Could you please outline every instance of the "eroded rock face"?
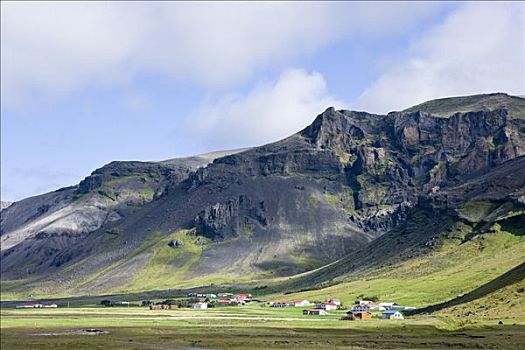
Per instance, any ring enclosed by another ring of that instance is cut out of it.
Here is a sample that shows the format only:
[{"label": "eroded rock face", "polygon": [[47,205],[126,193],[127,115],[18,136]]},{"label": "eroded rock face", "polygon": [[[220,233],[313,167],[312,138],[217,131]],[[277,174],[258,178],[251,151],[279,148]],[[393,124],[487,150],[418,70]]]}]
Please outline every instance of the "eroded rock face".
[{"label": "eroded rock face", "polygon": [[255,226],[264,227],[268,225],[268,221],[265,210],[264,201],[260,201],[253,203],[248,197],[241,195],[237,199],[229,200],[225,204],[217,203],[207,207],[195,218],[194,222],[197,232],[208,238],[215,239],[219,238],[223,239],[229,236],[232,237],[247,232],[253,232]]},{"label": "eroded rock face", "polygon": [[[350,212],[349,220],[367,232],[385,232],[403,220],[406,210],[417,203],[418,197],[485,171],[507,160],[525,154],[525,144],[522,119],[509,118],[506,109],[454,113],[448,117],[437,117],[427,112],[396,112],[383,116],[360,112],[340,111],[330,108],[316,118],[312,124],[297,135],[271,145],[218,160],[192,177],[191,189],[201,186],[209,186],[211,191],[221,191],[236,182],[242,181],[242,177],[274,176],[285,177],[301,176],[321,178],[339,183],[341,187],[327,194],[337,196],[338,205]],[[239,234],[243,227],[242,222],[247,219],[246,208],[239,209],[239,199],[229,199],[206,208],[194,222],[208,238]],[[351,194],[342,196],[341,189]]]}]

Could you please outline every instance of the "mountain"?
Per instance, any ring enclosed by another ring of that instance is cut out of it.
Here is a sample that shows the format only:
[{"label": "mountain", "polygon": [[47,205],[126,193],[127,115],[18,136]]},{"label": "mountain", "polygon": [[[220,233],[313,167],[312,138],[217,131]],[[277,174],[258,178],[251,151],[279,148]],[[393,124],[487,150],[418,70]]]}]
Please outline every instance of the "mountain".
[{"label": "mountain", "polygon": [[0,211],[8,207],[12,204],[12,202],[6,201],[0,201]]},{"label": "mountain", "polygon": [[186,158],[162,162],[113,162],[95,171],[78,185],[17,202],[1,212],[2,272],[2,292],[18,295],[31,291],[43,294],[79,294],[164,289],[235,281],[239,282],[303,274],[286,282],[288,288],[303,288],[312,284],[333,283],[359,271],[382,267],[429,253],[449,237],[467,241],[499,229],[523,236],[525,204],[525,99],[499,93],[430,101],[403,111],[380,115],[329,108],[302,131],[276,143],[215,156]]}]

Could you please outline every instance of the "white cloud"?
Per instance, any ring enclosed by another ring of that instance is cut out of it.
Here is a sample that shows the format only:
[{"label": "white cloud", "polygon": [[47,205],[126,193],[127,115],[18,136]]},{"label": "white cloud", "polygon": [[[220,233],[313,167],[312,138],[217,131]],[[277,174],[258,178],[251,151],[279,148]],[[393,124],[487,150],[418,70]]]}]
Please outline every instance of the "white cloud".
[{"label": "white cloud", "polygon": [[525,31],[524,27],[525,7],[524,2],[510,3],[474,3],[465,4],[450,14],[443,23],[422,34],[411,46],[408,60],[390,66],[379,79],[374,82],[360,97],[352,107],[380,113],[403,109],[427,100],[442,97],[490,92],[506,92],[517,95],[525,93]]},{"label": "white cloud", "polygon": [[114,2],[3,2],[2,7],[2,104],[22,104],[33,98],[42,98],[65,95],[85,87],[124,84],[141,72],[154,72],[175,78],[193,81],[208,87],[229,87],[250,77],[258,68],[286,66],[290,59],[311,53],[346,35],[386,35],[405,30],[432,14],[438,4],[384,3],[318,3],[268,2],[252,3],[232,2],[228,3],[170,2],[142,3]]},{"label": "white cloud", "polygon": [[262,83],[246,95],[231,95],[216,101],[205,103],[192,114],[183,130],[192,132],[192,137],[205,140],[212,140],[213,144],[223,149],[236,147],[240,145],[253,146],[278,140],[288,136],[300,130],[312,122],[314,117],[328,107],[333,106],[340,108],[346,107],[344,103],[329,95],[323,76],[316,72],[309,73],[298,68],[284,71],[277,81]]}]

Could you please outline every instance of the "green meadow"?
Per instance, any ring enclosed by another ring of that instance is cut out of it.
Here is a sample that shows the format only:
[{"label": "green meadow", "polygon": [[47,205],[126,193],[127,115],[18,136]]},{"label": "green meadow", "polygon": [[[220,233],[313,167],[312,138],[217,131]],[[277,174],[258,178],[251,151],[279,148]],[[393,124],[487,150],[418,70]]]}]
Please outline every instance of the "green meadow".
[{"label": "green meadow", "polygon": [[[382,320],[377,312],[372,320],[362,321],[341,320],[347,310],[330,311],[326,316],[302,316],[302,308],[274,308],[267,306],[267,302],[306,299],[312,302],[338,297],[347,308],[358,297],[376,297],[383,301],[391,301],[405,306],[424,307],[447,301],[485,285],[525,261],[525,237],[511,234],[497,229],[492,233],[464,240],[463,229],[457,227],[458,237],[450,237],[431,253],[389,266],[341,277],[328,287],[317,286],[306,291],[295,292],[287,289],[287,283],[296,279],[308,280],[308,272],[299,276],[244,284],[232,292],[251,292],[257,300],[240,307],[219,307],[202,310],[186,308],[175,310],[150,310],[145,307],[101,307],[100,300],[89,298],[77,300],[71,305],[83,307],[67,308],[64,300],[58,302],[60,307],[56,309],[24,309],[4,308],[1,312],[1,349],[25,350],[96,349],[287,349],[291,348],[314,349],[474,349],[525,349],[525,281],[518,279],[487,295],[482,295],[474,300],[430,314],[409,316],[402,320]],[[190,260],[199,256],[200,247],[184,240],[186,236],[178,233],[166,238],[162,238],[144,249],[151,249],[152,253],[145,273],[138,274],[129,292],[106,297],[114,301],[125,300],[139,304],[145,297],[130,292],[156,287],[159,278],[167,274],[163,267],[174,259]],[[177,250],[177,255],[169,254],[168,239],[176,239],[184,244],[184,249]],[[182,268],[179,275],[175,274],[162,282],[161,287],[169,287],[186,272]],[[161,295],[147,297],[156,302],[167,298],[166,291]],[[213,286],[200,288],[202,292],[216,292]],[[87,329],[99,329],[103,334],[92,335]],[[179,291],[172,299],[182,298],[183,293]]]},{"label": "green meadow", "polygon": [[[450,321],[451,316],[420,316],[397,321],[376,319],[365,321],[344,321],[339,319],[345,311],[333,311],[328,316],[303,316],[300,308],[274,309],[262,303],[252,302],[245,306],[216,308],[204,310],[181,309],[177,310],[151,310],[139,307],[121,308],[107,308],[95,307],[89,308],[17,310],[1,310],[1,349],[33,349],[188,349],[280,349],[297,348],[320,349],[404,349],[479,348],[480,343],[485,348],[518,349],[525,347],[525,321],[499,324],[495,321],[462,322]],[[87,329],[95,329],[107,332],[99,335],[87,335],[80,332]]]}]

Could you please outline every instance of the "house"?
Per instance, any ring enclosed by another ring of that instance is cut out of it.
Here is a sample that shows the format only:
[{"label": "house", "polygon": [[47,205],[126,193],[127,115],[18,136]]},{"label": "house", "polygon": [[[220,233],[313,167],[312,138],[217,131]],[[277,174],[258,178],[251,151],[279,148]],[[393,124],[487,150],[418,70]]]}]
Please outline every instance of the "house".
[{"label": "house", "polygon": [[341,303],[339,299],[335,299],[331,298],[332,299],[328,299],[327,302],[328,303],[334,304],[338,306],[342,304]]},{"label": "house", "polygon": [[333,303],[332,303],[326,302],[328,303],[317,303],[315,307],[315,309],[323,309],[328,311],[331,310],[336,310],[337,308],[337,304]]},{"label": "house", "polygon": [[206,295],[202,293],[194,293],[196,292],[187,294],[188,297],[193,298],[205,297]]},{"label": "house", "polygon": [[252,295],[250,294],[237,294],[233,297],[240,303],[244,303],[252,300]]},{"label": "house", "polygon": [[43,307],[46,308],[57,308],[58,306],[59,305],[52,303],[54,304],[44,304]]},{"label": "house", "polygon": [[355,312],[351,311],[347,313],[347,318],[351,320],[370,320],[372,317],[372,313],[368,312]]},{"label": "house", "polygon": [[379,304],[375,303],[370,303],[366,305],[370,308],[370,310],[386,311],[387,309],[387,308]]},{"label": "house", "polygon": [[396,305],[389,309],[389,311],[394,311],[392,310],[398,311],[415,310],[415,307],[409,306],[401,306],[396,304]]},{"label": "house", "polygon": [[212,299],[217,298],[217,295],[212,293],[209,293],[205,294],[205,297],[209,299]]},{"label": "house", "polygon": [[385,319],[404,319],[404,318],[403,314],[398,311],[393,310],[389,310],[382,313],[382,318]]},{"label": "house", "polygon": [[323,309],[312,309],[308,310],[303,310],[303,315],[327,315],[327,311]]},{"label": "house", "polygon": [[174,304],[152,304],[150,305],[149,306],[150,310],[173,310],[178,309],[178,305]]},{"label": "house", "polygon": [[373,303],[366,304],[368,305],[365,305],[369,307],[369,310],[377,310],[379,309],[379,305],[375,303],[371,302]]},{"label": "house", "polygon": [[382,307],[386,309],[387,310],[391,309],[393,307],[399,305],[393,302],[381,302],[378,304],[380,308],[381,307]]},{"label": "house", "polygon": [[208,307],[208,303],[204,302],[199,302],[195,303],[191,306],[195,309],[207,309]]},{"label": "house", "polygon": [[26,304],[22,305],[18,305],[15,307],[19,309],[24,308],[41,308],[44,306],[41,304]]},{"label": "house", "polygon": [[219,298],[229,298],[234,296],[234,294],[230,293],[219,293],[217,294]]},{"label": "house", "polygon": [[123,305],[129,306],[130,303],[127,301],[118,301],[113,304],[115,305],[120,306],[124,306]]},{"label": "house", "polygon": [[352,311],[355,312],[368,312],[372,309],[367,305],[366,304],[362,305],[355,305],[352,307]]},{"label": "house", "polygon": [[373,303],[373,301],[369,300],[356,300],[355,303],[356,304],[361,306],[366,305]]},{"label": "house", "polygon": [[293,306],[298,307],[309,306],[310,304],[311,303],[307,300],[297,300],[292,302]]}]

